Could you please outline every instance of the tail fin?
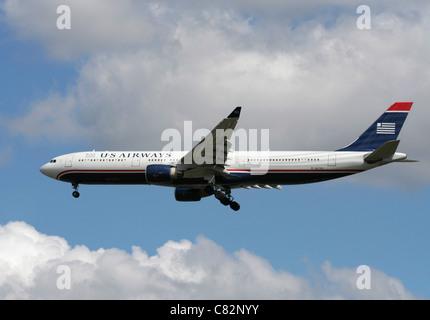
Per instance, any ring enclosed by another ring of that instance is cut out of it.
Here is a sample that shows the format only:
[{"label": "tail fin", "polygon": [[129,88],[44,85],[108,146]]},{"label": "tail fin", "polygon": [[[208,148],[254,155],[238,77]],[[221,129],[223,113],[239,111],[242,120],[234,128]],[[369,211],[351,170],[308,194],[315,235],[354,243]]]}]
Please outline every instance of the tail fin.
[{"label": "tail fin", "polygon": [[413,102],[396,102],[389,108],[355,141],[349,145],[336,151],[372,151],[377,149],[385,143],[389,141],[396,140],[412,106]]}]

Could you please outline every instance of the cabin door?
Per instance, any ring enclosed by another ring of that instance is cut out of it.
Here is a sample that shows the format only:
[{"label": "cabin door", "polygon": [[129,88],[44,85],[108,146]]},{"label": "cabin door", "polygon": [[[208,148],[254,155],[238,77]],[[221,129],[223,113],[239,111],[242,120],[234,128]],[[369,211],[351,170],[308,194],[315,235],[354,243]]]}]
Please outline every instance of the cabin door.
[{"label": "cabin door", "polygon": [[72,167],[72,163],[74,155],[68,155],[66,159],[65,166],[66,167]]},{"label": "cabin door", "polygon": [[328,166],[336,166],[336,154],[334,153],[330,153],[328,156]]}]

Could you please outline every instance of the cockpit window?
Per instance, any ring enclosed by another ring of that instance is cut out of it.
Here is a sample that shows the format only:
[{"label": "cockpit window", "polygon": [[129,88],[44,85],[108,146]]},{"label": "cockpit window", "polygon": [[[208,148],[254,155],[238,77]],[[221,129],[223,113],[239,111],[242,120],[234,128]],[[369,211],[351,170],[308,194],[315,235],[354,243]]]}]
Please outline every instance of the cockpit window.
[{"label": "cockpit window", "polygon": [[52,163],[56,163],[56,159],[53,159],[49,162]]}]

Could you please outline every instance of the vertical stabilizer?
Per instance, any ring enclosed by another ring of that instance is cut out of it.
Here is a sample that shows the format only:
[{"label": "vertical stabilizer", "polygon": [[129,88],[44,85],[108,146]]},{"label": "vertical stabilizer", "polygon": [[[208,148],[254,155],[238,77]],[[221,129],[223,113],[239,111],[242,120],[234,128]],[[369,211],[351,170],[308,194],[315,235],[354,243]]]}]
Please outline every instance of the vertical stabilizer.
[{"label": "vertical stabilizer", "polygon": [[349,145],[336,151],[371,151],[375,150],[387,142],[390,141],[396,140],[400,132],[408,114],[412,106],[413,102],[396,102],[381,115],[358,139]]}]

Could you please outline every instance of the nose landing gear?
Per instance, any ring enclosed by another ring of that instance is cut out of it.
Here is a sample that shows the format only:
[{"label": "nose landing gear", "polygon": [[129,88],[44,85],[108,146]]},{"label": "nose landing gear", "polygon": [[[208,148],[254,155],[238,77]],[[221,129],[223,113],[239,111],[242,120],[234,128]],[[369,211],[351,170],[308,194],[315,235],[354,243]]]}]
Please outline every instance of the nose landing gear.
[{"label": "nose landing gear", "polygon": [[74,190],[72,194],[74,198],[79,198],[80,194],[78,191],[79,184],[77,183],[72,183],[72,186],[75,191]]}]

